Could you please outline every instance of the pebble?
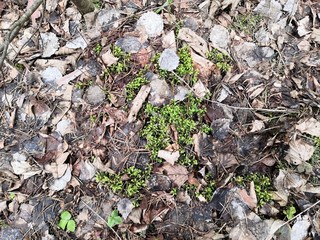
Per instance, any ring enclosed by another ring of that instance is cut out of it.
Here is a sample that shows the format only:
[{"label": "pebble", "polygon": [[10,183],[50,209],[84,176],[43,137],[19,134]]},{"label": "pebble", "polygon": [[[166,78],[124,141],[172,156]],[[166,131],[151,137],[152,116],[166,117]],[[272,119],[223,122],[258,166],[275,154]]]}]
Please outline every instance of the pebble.
[{"label": "pebble", "polygon": [[178,67],[179,63],[179,59],[178,55],[172,50],[170,49],[166,49],[161,53],[159,61],[160,70],[161,69],[169,71],[172,71],[176,69]]},{"label": "pebble", "polygon": [[103,90],[98,86],[90,86],[87,91],[86,96],[86,98],[89,104],[96,105],[101,103],[105,100],[106,96]]},{"label": "pebble", "polygon": [[162,20],[161,16],[153,12],[146,12],[148,13],[144,13],[139,19],[137,23],[137,28],[141,27],[142,28],[144,29],[149,38],[156,37],[160,35],[161,35],[162,32],[164,27],[163,18]]},{"label": "pebble", "polygon": [[142,45],[138,39],[138,38],[131,36],[126,36],[126,37],[118,39],[116,42],[116,45],[121,48],[121,49],[127,53],[137,53],[141,49]]}]

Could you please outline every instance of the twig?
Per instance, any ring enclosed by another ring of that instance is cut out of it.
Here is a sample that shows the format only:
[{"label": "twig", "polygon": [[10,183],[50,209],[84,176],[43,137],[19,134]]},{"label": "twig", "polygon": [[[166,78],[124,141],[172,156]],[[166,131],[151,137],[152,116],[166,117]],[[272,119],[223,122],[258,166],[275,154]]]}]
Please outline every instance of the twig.
[{"label": "twig", "polygon": [[0,52],[2,52],[2,54],[0,58],[0,70],[2,67],[3,63],[6,56],[8,47],[11,42],[16,36],[17,35],[24,24],[25,23],[29,20],[31,16],[37,9],[41,4],[44,1],[42,0],[35,0],[35,1],[22,17],[18,20],[13,23],[10,28],[8,33],[6,35],[4,43],[0,45]]},{"label": "twig", "polygon": [[294,220],[300,216],[304,213],[308,211],[317,205],[320,204],[320,200],[319,200],[313,204],[309,207],[304,210],[295,216],[284,223],[282,224],[280,228],[285,225]]}]

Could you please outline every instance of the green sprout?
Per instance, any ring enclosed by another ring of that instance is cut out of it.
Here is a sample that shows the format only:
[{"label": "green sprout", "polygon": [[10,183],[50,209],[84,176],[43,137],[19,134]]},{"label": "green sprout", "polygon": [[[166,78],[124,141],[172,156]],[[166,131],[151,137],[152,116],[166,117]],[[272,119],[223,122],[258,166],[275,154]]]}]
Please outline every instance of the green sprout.
[{"label": "green sprout", "polygon": [[107,224],[110,228],[114,228],[113,227],[122,223],[122,219],[119,215],[117,210],[113,210],[110,216],[108,217]]},{"label": "green sprout", "polygon": [[60,216],[60,220],[58,226],[63,230],[67,230],[69,232],[75,232],[76,224],[76,223],[72,218],[72,216],[70,212],[68,211],[63,211]]},{"label": "green sprout", "polygon": [[168,12],[172,11],[171,10],[171,8],[173,1],[174,0],[166,0],[164,4],[155,10],[155,14],[156,12],[157,14],[164,10],[165,7],[168,7]]},{"label": "green sprout", "polygon": [[231,60],[231,58],[227,55],[223,53],[218,51],[217,49],[213,49],[213,50],[207,53],[207,57],[208,59],[216,64],[217,68],[221,70],[221,72],[227,72],[231,70],[231,64],[230,66]]},{"label": "green sprout", "polygon": [[293,218],[295,213],[296,213],[296,210],[294,206],[290,206],[286,208],[283,212],[287,218],[289,220]]},{"label": "green sprout", "polygon": [[101,9],[102,8],[102,4],[100,0],[93,0],[93,2],[94,6],[98,9]]},{"label": "green sprout", "polygon": [[101,53],[102,47],[100,43],[97,43],[94,49],[95,53],[99,55]]}]

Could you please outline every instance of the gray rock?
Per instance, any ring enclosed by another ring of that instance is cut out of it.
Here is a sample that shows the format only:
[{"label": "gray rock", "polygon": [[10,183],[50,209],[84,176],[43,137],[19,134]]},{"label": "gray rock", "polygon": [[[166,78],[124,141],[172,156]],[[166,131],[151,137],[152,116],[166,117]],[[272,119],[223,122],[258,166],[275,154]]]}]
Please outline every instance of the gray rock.
[{"label": "gray rock", "polygon": [[265,28],[261,28],[255,33],[255,37],[260,46],[266,46],[270,44],[271,43],[270,36],[269,32],[264,29]]},{"label": "gray rock", "polygon": [[178,56],[173,50],[169,49],[165,49],[161,54],[160,58],[159,59],[159,63],[160,69],[171,71],[175,70],[178,67],[179,63],[179,58]]},{"label": "gray rock", "polygon": [[168,191],[171,189],[171,185],[172,185],[171,181],[169,177],[161,174],[152,174],[148,182],[148,186],[151,190],[152,191]]},{"label": "gray rock", "polygon": [[164,27],[163,18],[162,20],[161,16],[153,12],[146,12],[148,13],[144,13],[139,19],[137,23],[137,28],[142,27],[146,32],[149,38],[154,37],[161,35],[162,32]]},{"label": "gray rock", "polygon": [[227,48],[230,41],[229,36],[228,30],[224,27],[220,25],[216,25],[211,29],[210,36],[210,41],[216,46],[220,48],[226,49]]},{"label": "gray rock", "polygon": [[175,93],[174,100],[177,101],[183,101],[186,97],[189,92],[190,94],[191,89],[190,91],[187,87],[182,86],[178,86],[176,90],[176,95]]},{"label": "gray rock", "polygon": [[121,12],[115,9],[103,9],[101,10],[100,10],[97,16],[96,22],[96,26],[99,27],[101,27],[103,31],[107,31],[112,25],[112,21],[113,22],[119,19],[121,14],[119,13]]},{"label": "gray rock", "polygon": [[102,89],[98,86],[90,86],[87,91],[86,98],[88,102],[88,103],[94,105],[102,103],[105,100],[106,96],[106,95]]},{"label": "gray rock", "polygon": [[98,63],[97,59],[91,59],[87,64],[87,69],[89,74],[94,77],[101,74],[102,70],[102,68],[100,64]]},{"label": "gray rock", "polygon": [[0,240],[16,240],[23,239],[23,236],[19,229],[7,227],[3,228],[2,228],[0,232]]},{"label": "gray rock", "polygon": [[261,0],[260,2],[254,10],[254,12],[255,12],[264,16],[268,18],[271,22],[275,22],[279,20],[282,14],[282,6],[280,2],[276,0]]},{"label": "gray rock", "polygon": [[138,38],[131,36],[126,36],[128,37],[121,38],[116,41],[116,45],[119,47],[124,51],[128,53],[136,53],[141,49],[142,45],[139,40]]},{"label": "gray rock", "polygon": [[246,61],[249,67],[253,67],[257,65],[259,63],[263,61],[267,61],[271,60],[274,55],[274,51],[272,48],[268,47],[259,47],[255,44],[250,42],[245,42],[235,47],[235,49],[239,58]]},{"label": "gray rock", "polygon": [[149,103],[150,103],[155,106],[160,106],[165,104],[169,102],[172,97],[172,93],[171,93],[169,85],[167,84],[165,80],[160,80],[156,75],[150,83],[151,89],[149,97]]},{"label": "gray rock", "polygon": [[61,78],[62,77],[62,73],[60,71],[57,67],[49,67],[42,71],[41,76],[44,82],[51,85],[57,86],[57,80]]},{"label": "gray rock", "polygon": [[188,17],[190,18],[186,18],[184,21],[184,27],[186,27],[194,31],[196,31],[198,28],[199,27],[197,22],[194,18]]}]

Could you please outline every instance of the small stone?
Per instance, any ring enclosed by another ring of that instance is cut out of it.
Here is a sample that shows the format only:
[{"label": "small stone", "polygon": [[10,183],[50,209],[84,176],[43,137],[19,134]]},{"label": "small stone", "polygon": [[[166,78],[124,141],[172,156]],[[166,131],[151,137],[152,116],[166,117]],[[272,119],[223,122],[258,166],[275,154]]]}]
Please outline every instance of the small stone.
[{"label": "small stone", "polygon": [[122,49],[124,51],[128,53],[137,53],[141,49],[142,45],[138,39],[138,38],[130,36],[126,36],[128,37],[121,38],[116,41],[116,45]]},{"label": "small stone", "polygon": [[149,38],[155,37],[161,35],[162,32],[164,27],[163,18],[162,20],[161,16],[153,12],[146,12],[148,13],[144,13],[139,19],[137,23],[137,28],[142,27],[146,32]]},{"label": "small stone", "polygon": [[186,27],[194,31],[196,31],[198,29],[198,25],[197,21],[193,18],[189,17],[190,18],[186,18],[184,21],[184,27]]},{"label": "small stone", "polygon": [[183,86],[178,86],[176,89],[176,93],[174,97],[174,100],[177,101],[183,101],[190,92],[190,91],[187,87]]},{"label": "small stone", "polygon": [[149,97],[149,103],[150,103],[155,106],[160,106],[165,104],[169,102],[172,97],[172,94],[169,86],[165,80],[160,80],[156,75],[150,83],[151,89]]},{"label": "small stone", "polygon": [[225,49],[228,47],[229,41],[230,41],[229,36],[228,30],[224,27],[220,25],[216,25],[211,29],[210,36],[210,41],[215,45],[220,48]]},{"label": "small stone", "polygon": [[161,174],[155,174],[151,175],[149,180],[148,182],[148,186],[151,190],[152,191],[169,191],[171,188],[171,181],[169,177]]},{"label": "small stone", "polygon": [[179,58],[178,56],[173,50],[169,49],[165,49],[161,54],[159,61],[160,70],[161,69],[169,71],[172,71],[176,69],[178,67],[179,63]]},{"label": "small stone", "polygon": [[107,31],[111,26],[112,28],[112,22],[120,18],[120,11],[119,11],[115,9],[111,9],[107,10],[108,9],[103,9],[101,10],[100,10],[97,16],[96,22],[96,26],[99,27],[101,27],[103,31]]},{"label": "small stone", "polygon": [[0,240],[11,240],[22,239],[24,238],[22,234],[19,229],[7,227],[5,227],[1,229],[0,234]]},{"label": "small stone", "polygon": [[45,69],[41,74],[43,81],[48,84],[54,85],[58,84],[55,82],[62,77],[62,73],[60,71],[57,67],[49,67]]},{"label": "small stone", "polygon": [[105,100],[106,96],[104,92],[100,87],[96,86],[92,86],[88,88],[87,93],[87,99],[88,103],[94,105],[102,103]]}]

